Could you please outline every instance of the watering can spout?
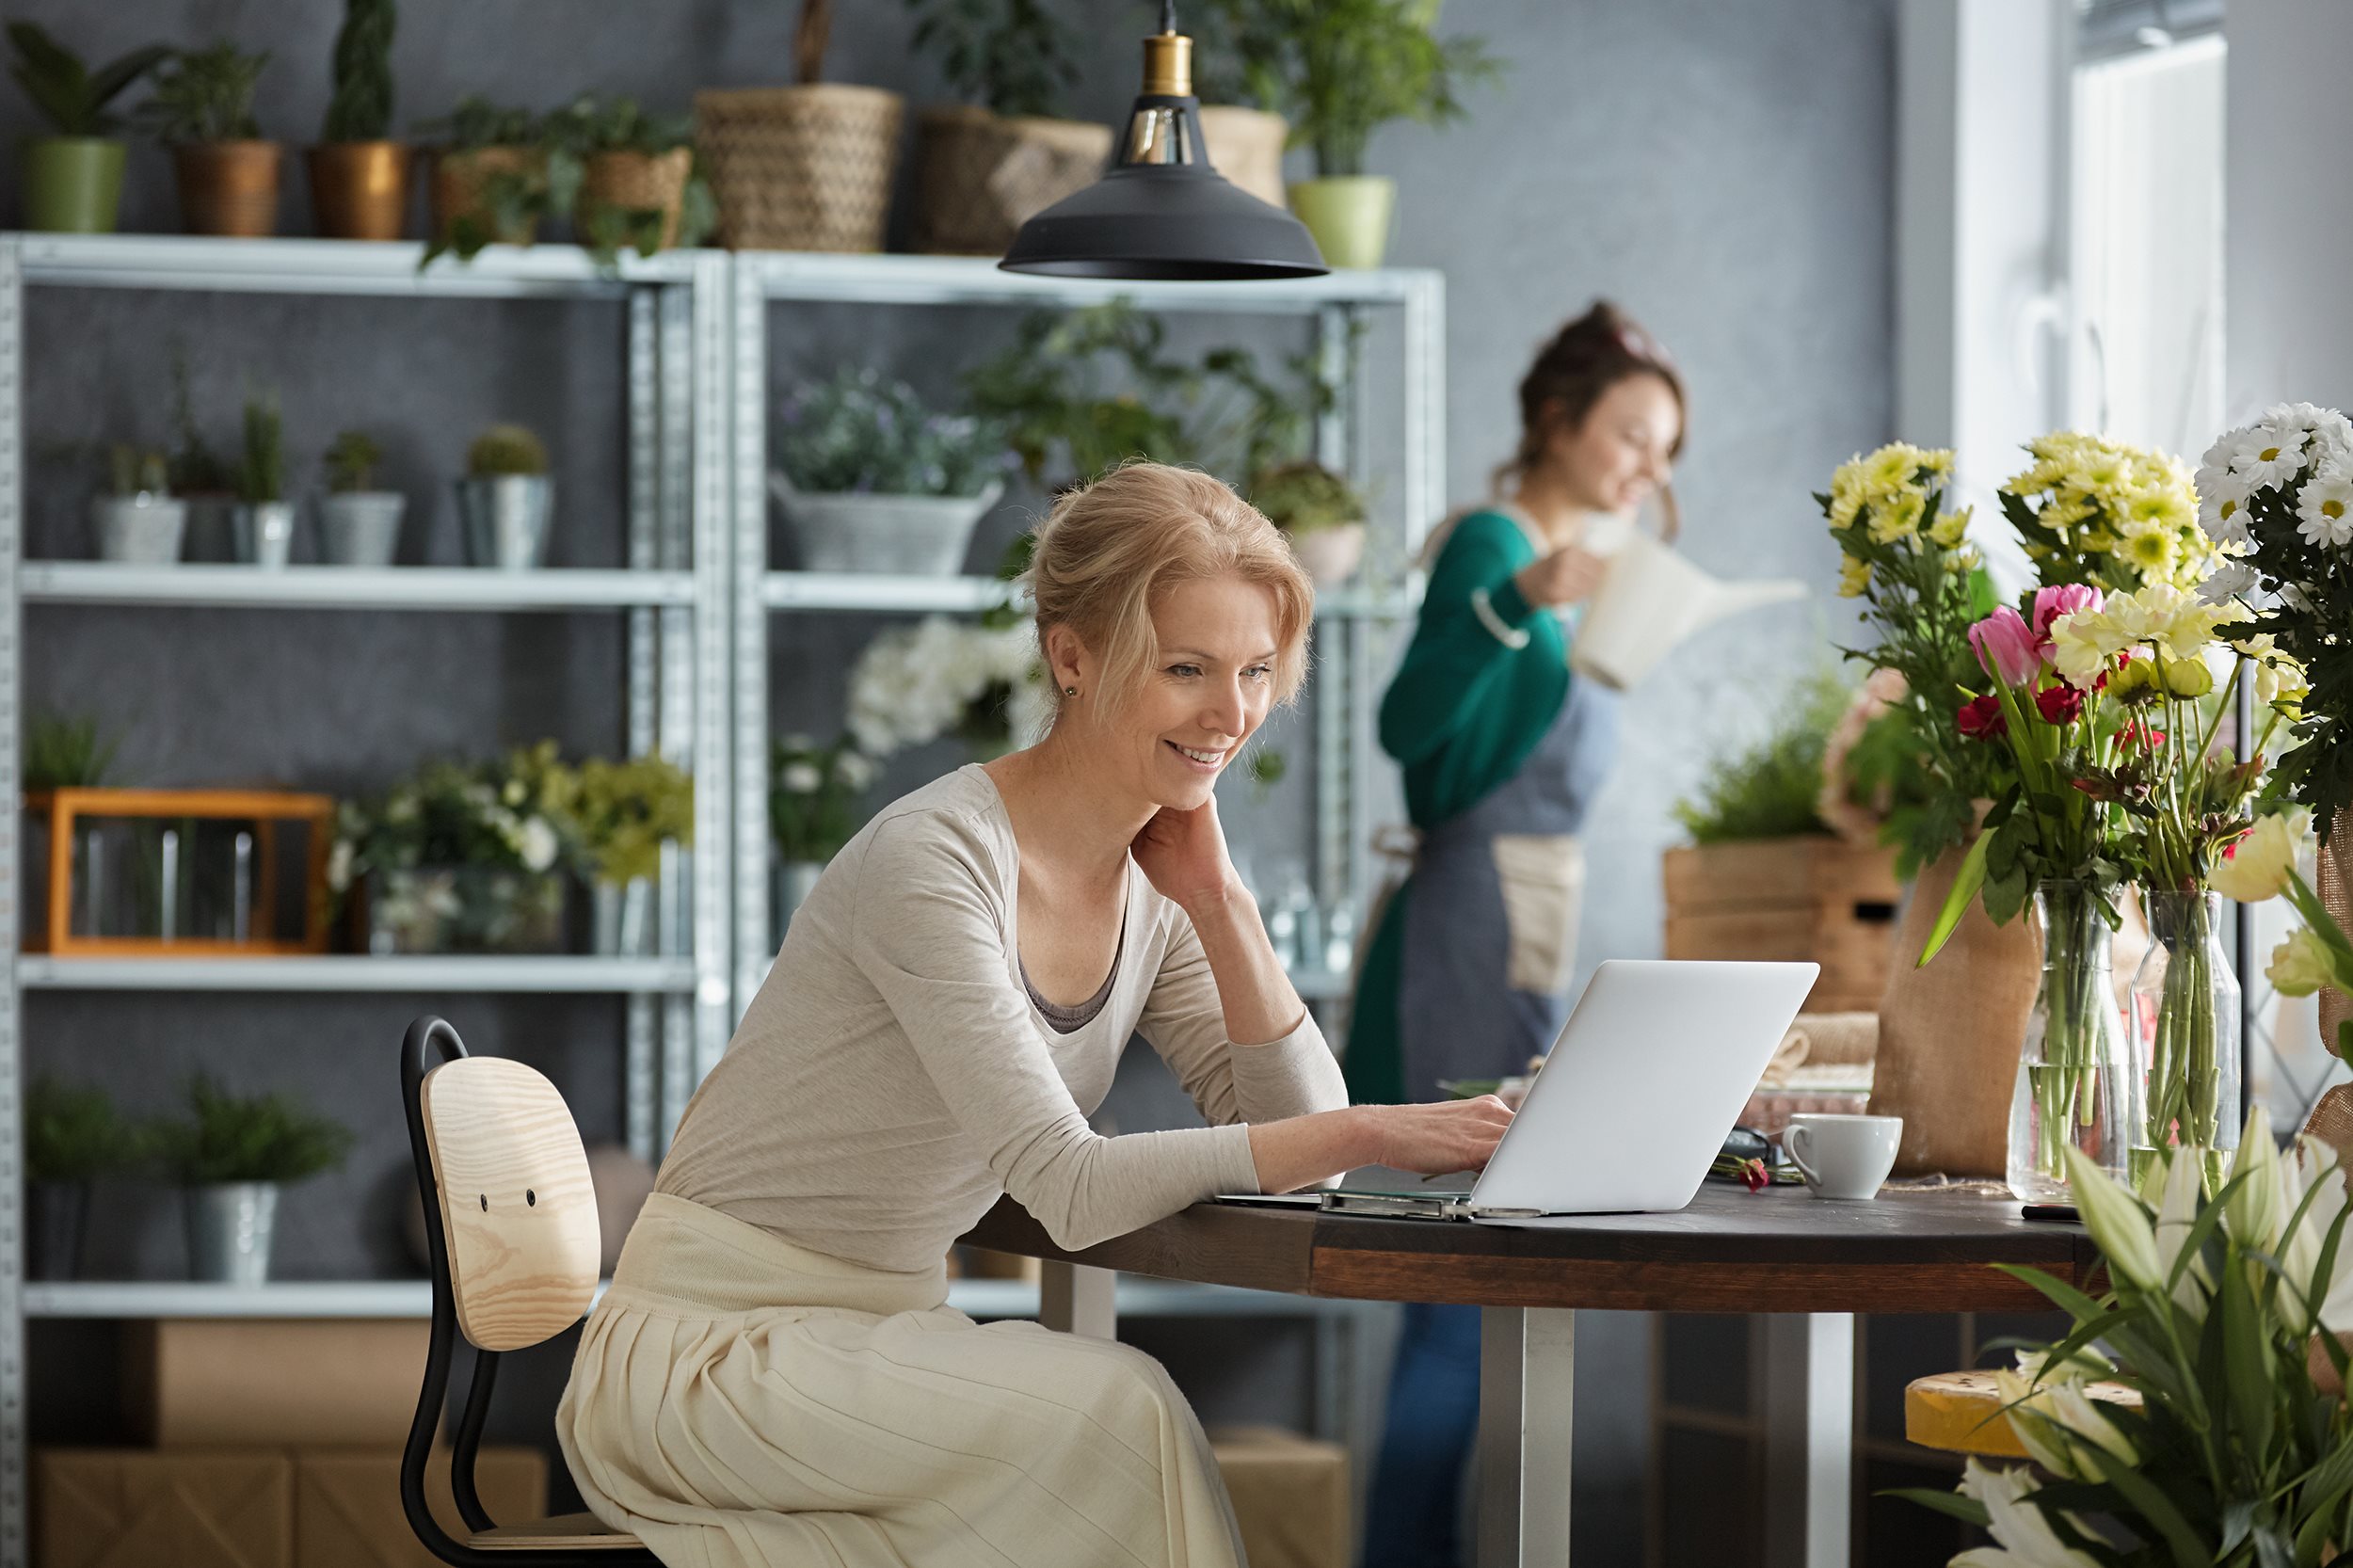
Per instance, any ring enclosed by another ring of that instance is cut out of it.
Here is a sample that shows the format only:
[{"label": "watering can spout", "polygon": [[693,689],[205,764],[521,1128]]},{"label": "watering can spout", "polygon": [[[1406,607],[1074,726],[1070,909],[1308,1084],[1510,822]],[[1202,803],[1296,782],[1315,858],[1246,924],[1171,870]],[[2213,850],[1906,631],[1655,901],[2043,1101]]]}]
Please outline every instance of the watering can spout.
[{"label": "watering can spout", "polygon": [[1664,543],[1636,533],[1619,550],[1585,615],[1572,660],[1574,670],[1614,689],[1625,690],[1645,676],[1675,643],[1704,626],[1745,611],[1802,599],[1809,592],[1804,583],[1789,580],[1730,583],[1712,576]]},{"label": "watering can spout", "polygon": [[1734,583],[1711,578],[1698,605],[1699,615],[1693,629],[1750,610],[1802,600],[1809,592],[1804,583],[1786,579]]}]

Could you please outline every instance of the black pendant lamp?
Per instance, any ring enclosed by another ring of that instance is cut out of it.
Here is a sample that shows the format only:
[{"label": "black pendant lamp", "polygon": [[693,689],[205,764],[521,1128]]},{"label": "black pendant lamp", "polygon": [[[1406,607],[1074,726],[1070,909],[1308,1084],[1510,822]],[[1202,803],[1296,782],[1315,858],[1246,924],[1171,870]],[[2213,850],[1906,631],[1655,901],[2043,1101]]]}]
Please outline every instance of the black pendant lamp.
[{"label": "black pendant lamp", "polygon": [[1191,76],[1192,40],[1176,31],[1174,0],[1163,0],[1161,33],[1145,40],[1143,90],[1135,102],[1114,164],[1098,182],[1028,219],[999,265],[1008,271],[1123,280],[1231,280],[1310,277],[1329,272],[1310,233],[1293,216],[1233,185],[1210,166],[1204,146]]}]

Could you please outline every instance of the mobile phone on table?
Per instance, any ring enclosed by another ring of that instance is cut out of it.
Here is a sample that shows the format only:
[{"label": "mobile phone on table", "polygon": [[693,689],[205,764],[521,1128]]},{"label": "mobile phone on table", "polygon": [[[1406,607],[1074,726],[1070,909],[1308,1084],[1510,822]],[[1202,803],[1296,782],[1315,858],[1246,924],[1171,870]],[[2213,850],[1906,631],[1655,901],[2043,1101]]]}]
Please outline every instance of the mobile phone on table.
[{"label": "mobile phone on table", "polygon": [[2022,1217],[2029,1222],[2079,1223],[2080,1216],[2076,1206],[2065,1204],[2025,1203],[2022,1207]]}]

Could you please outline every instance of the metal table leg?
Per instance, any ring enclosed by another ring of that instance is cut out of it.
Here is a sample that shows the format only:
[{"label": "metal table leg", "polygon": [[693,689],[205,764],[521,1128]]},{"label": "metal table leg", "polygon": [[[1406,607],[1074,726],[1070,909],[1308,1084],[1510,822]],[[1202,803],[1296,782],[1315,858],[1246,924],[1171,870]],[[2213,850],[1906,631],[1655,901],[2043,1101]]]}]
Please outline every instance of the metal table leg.
[{"label": "metal table leg", "polygon": [[1764,1527],[1767,1568],[1849,1568],[1852,1476],[1854,1320],[1850,1314],[1781,1314],[1766,1319],[1764,1388],[1767,1477]]},{"label": "metal table leg", "polygon": [[1484,1307],[1481,1314],[1477,1561],[1481,1568],[1563,1568],[1569,1560],[1570,1473],[1573,1426],[1574,1313],[1571,1309]]},{"label": "metal table leg", "polygon": [[1048,1259],[1042,1263],[1040,1321],[1049,1329],[1110,1340],[1116,1340],[1115,1272]]}]

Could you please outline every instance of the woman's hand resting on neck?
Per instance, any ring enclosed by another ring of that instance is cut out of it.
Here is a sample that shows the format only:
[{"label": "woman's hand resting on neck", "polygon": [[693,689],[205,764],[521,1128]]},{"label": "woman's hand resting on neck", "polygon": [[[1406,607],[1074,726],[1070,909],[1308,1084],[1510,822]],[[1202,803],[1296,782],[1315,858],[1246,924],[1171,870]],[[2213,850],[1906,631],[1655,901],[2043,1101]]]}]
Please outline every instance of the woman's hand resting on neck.
[{"label": "woman's hand resting on neck", "polygon": [[1144,825],[1130,843],[1131,856],[1156,889],[1179,906],[1192,912],[1222,900],[1239,886],[1218,815],[1213,795],[1191,810],[1163,806]]}]

